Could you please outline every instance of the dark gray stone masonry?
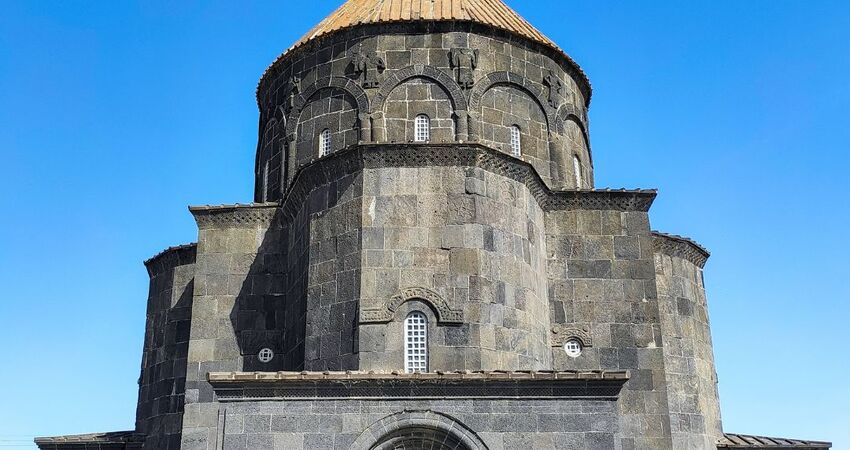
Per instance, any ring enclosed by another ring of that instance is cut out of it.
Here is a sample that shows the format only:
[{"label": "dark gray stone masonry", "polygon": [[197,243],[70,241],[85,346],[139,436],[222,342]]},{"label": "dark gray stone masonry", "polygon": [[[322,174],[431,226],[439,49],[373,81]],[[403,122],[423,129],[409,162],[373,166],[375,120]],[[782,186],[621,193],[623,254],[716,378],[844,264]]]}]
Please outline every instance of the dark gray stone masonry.
[{"label": "dark gray stone masonry", "polygon": [[255,204],[190,207],[198,229],[197,244],[172,248],[146,262],[150,284],[135,431],[37,439],[40,449],[267,450],[700,450],[750,448],[828,449],[827,443],[723,434],[703,272],[709,253],[693,241],[652,231],[649,213],[657,191],[595,189],[588,114],[591,92],[587,78],[574,61],[500,1],[351,0],[274,62],[264,74],[256,91],[260,115],[255,171]]}]

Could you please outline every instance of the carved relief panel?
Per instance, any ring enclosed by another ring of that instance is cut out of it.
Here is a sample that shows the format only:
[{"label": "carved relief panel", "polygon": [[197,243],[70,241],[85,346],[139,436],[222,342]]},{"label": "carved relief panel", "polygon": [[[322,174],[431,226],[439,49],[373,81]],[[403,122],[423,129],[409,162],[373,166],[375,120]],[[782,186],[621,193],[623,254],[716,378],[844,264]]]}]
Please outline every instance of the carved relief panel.
[{"label": "carved relief panel", "polygon": [[471,88],[474,84],[474,71],[478,65],[479,52],[477,49],[459,48],[455,48],[450,51],[449,58],[452,67],[455,71],[458,83],[462,88],[467,89]]},{"label": "carved relief panel", "polygon": [[380,83],[378,74],[386,69],[386,65],[383,59],[374,51],[365,52],[360,50],[352,52],[351,58],[351,62],[354,72],[359,79],[362,87],[367,89],[372,88],[377,88]]}]

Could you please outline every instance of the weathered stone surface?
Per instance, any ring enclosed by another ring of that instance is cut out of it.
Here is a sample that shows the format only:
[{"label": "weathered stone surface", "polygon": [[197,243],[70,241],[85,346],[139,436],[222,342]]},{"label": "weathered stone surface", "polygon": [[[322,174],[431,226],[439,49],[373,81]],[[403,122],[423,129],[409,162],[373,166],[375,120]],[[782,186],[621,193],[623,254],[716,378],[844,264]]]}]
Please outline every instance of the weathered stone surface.
[{"label": "weathered stone surface", "polygon": [[[592,162],[588,141],[585,96],[582,92],[583,77],[572,71],[573,64],[554,54],[543,54],[502,35],[484,32],[471,25],[450,29],[437,24],[435,29],[416,31],[416,27],[396,31],[392,26],[338,33],[310,55],[309,63],[302,57],[309,49],[300,49],[277,63],[275,71],[265,77],[258,92],[258,99],[263,108],[263,128],[259,146],[255,201],[280,200],[299,169],[319,158],[319,134],[326,129],[330,130],[332,152],[360,142],[403,143],[414,141],[414,118],[421,114],[428,116],[431,124],[430,142],[480,141],[500,151],[511,154],[510,128],[517,125],[521,133],[522,159],[531,163],[549,187],[560,189],[577,187],[573,158],[580,160],[582,188],[593,187]],[[546,83],[559,85],[559,94],[554,98],[546,94]]]},{"label": "weathered stone surface", "polygon": [[[162,450],[435,448],[484,449],[712,450],[722,433],[702,268],[709,253],[688,239],[650,232],[649,210],[657,193],[651,190],[595,190],[588,127],[589,84],[575,64],[555,48],[475,22],[411,21],[357,26],[318,36],[274,63],[256,90],[260,109],[254,204],[191,207],[198,226],[198,244],[170,249],[146,263],[151,278],[135,432],[38,441],[41,448],[141,448]],[[427,344],[421,357],[428,373],[403,375],[410,340],[404,321],[414,313],[424,320],[416,336]],[[228,384],[208,377],[221,371],[233,377]],[[295,377],[296,386],[269,383],[277,378]],[[427,130],[416,131],[416,116],[427,116]],[[318,152],[325,141],[328,154]]]}]

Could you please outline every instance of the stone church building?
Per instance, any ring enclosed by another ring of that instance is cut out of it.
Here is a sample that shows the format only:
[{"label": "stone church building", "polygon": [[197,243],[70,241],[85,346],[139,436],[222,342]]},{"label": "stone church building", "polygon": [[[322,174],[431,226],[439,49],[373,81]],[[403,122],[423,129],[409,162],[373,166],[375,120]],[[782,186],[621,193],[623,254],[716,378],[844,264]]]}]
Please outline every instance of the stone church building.
[{"label": "stone church building", "polygon": [[190,207],[198,227],[198,242],[168,249],[145,262],[151,281],[134,431],[35,439],[40,449],[327,450],[438,450],[569,449],[582,450],[829,449],[829,443],[723,434],[703,274],[708,252],[690,239],[652,231],[648,213],[657,194],[654,190],[596,189],[588,120],[592,85],[576,62],[500,0],[349,0],[275,60],[262,76],[256,92],[260,114],[253,204]]}]

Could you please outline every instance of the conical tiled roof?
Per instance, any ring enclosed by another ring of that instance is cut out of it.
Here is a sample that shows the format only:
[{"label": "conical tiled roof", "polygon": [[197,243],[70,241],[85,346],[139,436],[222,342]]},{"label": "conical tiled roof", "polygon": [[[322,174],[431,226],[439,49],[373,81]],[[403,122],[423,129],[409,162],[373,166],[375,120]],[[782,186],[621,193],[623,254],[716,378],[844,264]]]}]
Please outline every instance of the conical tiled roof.
[{"label": "conical tiled roof", "polygon": [[349,0],[311,30],[296,43],[293,48],[332,32],[364,24],[427,21],[469,21],[492,26],[557,49],[556,44],[550,40],[513,10],[500,0]]},{"label": "conical tiled roof", "polygon": [[348,0],[307,33],[292,46],[276,58],[262,76],[257,90],[259,102],[259,90],[267,74],[292,51],[312,41],[335,32],[362,25],[398,23],[456,22],[476,23],[499,29],[549,48],[564,57],[576,75],[579,86],[585,96],[585,101],[589,104],[591,93],[590,83],[580,66],[552,41],[543,34],[501,0]]}]

